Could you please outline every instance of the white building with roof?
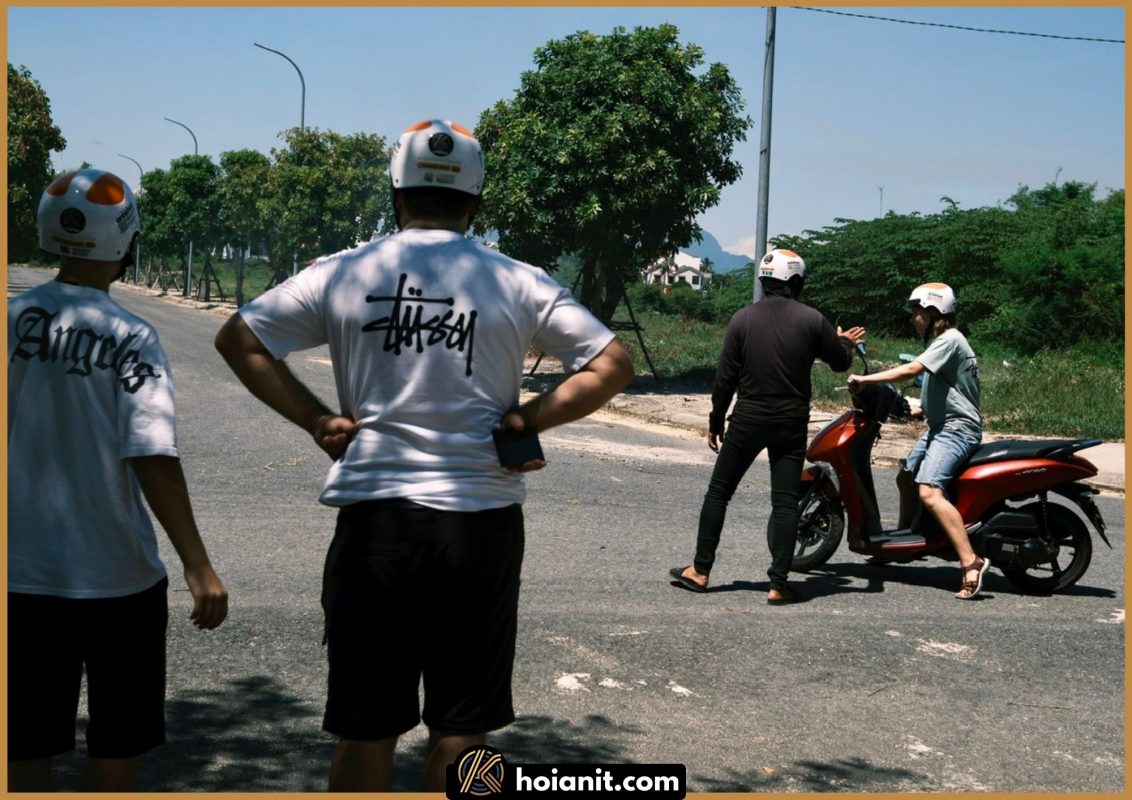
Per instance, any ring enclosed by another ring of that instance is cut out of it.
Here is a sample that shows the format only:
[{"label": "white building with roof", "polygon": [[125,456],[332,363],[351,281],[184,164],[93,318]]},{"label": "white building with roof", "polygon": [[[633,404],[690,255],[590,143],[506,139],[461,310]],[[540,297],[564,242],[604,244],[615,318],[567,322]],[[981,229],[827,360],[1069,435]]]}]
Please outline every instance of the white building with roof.
[{"label": "white building with roof", "polygon": [[644,279],[646,284],[659,284],[667,287],[674,286],[682,282],[687,284],[697,291],[702,290],[711,280],[711,273],[702,269],[703,260],[678,250],[673,256],[666,257],[659,259],[646,269]]}]

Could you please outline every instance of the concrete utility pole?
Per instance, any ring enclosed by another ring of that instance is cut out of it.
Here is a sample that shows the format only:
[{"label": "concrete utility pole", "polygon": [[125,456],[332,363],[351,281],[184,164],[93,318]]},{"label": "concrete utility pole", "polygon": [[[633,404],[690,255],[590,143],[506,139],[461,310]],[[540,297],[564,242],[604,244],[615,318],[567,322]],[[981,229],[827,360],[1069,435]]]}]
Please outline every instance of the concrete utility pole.
[{"label": "concrete utility pole", "polygon": [[[767,250],[767,242],[771,129],[776,8],[770,6],[767,10],[767,21],[764,66],[763,99],[761,125],[757,223],[756,221],[756,263],[761,260]],[[757,276],[758,271],[756,266],[753,290],[753,301],[758,302],[762,296],[761,285]]]}]

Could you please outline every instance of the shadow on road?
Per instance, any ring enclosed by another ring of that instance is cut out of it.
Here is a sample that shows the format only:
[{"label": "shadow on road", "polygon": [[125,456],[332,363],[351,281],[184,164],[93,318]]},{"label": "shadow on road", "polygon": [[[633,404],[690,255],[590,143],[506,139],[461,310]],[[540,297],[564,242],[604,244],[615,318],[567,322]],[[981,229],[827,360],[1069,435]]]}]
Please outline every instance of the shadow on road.
[{"label": "shadow on road", "polygon": [[[803,598],[803,602],[844,593],[883,593],[887,582],[950,591],[958,590],[958,568],[950,565],[845,563],[841,564],[827,564],[807,572],[796,572],[791,575],[791,585],[798,589]],[[993,599],[995,591],[1007,595],[1019,595],[1024,594],[1000,573],[991,572],[984,578],[983,591],[977,600]],[[770,587],[769,581],[736,580],[729,583],[713,585],[705,593],[747,592],[766,593]],[[1069,596],[1116,598],[1116,590],[1100,587],[1082,586],[1078,584],[1060,593]],[[669,581],[673,586],[687,589],[674,581]]]},{"label": "shadow on road", "polygon": [[[819,596],[823,587],[829,587],[828,595],[841,591],[866,591],[883,592],[885,582],[955,591],[959,584],[958,567],[954,564],[931,564],[921,562],[906,564],[873,564],[858,562],[854,563],[827,564],[808,573],[797,573],[808,577],[801,584],[810,596]],[[990,599],[996,591],[1008,596],[1025,594],[993,567],[984,578],[983,595]],[[1078,584],[1060,593],[1069,596],[1116,598],[1116,590]],[[866,588],[856,588],[852,581],[865,581]]]},{"label": "shadow on road", "polygon": [[[181,792],[186,791],[236,791],[240,792],[325,791],[327,770],[334,741],[321,730],[322,709],[290,694],[276,678],[261,675],[227,681],[221,688],[176,693],[166,700],[167,742],[144,756],[137,786],[139,791]],[[84,749],[80,733],[79,752],[60,759],[57,785],[65,791],[77,788]],[[80,732],[86,727],[87,719],[79,719]]]},{"label": "shadow on road", "polygon": [[513,725],[491,736],[489,743],[501,752],[509,762],[521,764],[556,763],[624,763],[624,748],[615,743],[627,735],[645,735],[645,729],[615,723],[604,716],[590,714],[580,723],[547,716],[520,717]]},{"label": "shadow on road", "polygon": [[869,792],[874,791],[892,791],[894,786],[908,787],[902,790],[920,790],[933,788],[925,776],[905,769],[880,767],[858,757],[827,762],[806,761],[798,762],[792,768],[780,769],[762,768],[741,772],[728,769],[726,777],[708,777],[689,773],[689,789],[696,791],[737,793],[763,791],[816,792],[835,791]]},{"label": "shadow on road", "polygon": [[[219,791],[230,792],[325,792],[328,767],[336,742],[321,730],[322,708],[291,695],[276,678],[262,675],[228,681],[225,688],[178,693],[166,702],[167,743],[145,755],[139,777],[137,790],[151,792]],[[511,726],[490,736],[489,742],[513,763],[621,763],[626,759],[617,739],[643,731],[611,722],[607,717],[592,715],[580,723],[546,716],[520,718]],[[421,791],[426,742],[422,741],[398,749],[395,765],[394,791]],[[82,767],[82,735],[88,720],[80,719],[79,751],[58,759],[56,785],[62,791],[77,790]]]}]

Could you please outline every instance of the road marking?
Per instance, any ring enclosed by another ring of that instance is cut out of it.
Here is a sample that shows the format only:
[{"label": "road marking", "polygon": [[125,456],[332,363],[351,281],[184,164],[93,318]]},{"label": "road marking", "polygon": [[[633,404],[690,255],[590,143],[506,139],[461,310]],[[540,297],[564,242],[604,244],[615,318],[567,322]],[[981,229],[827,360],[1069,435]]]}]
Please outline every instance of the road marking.
[{"label": "road marking", "polygon": [[544,436],[543,442],[551,447],[567,450],[580,451],[600,457],[623,462],[663,463],[687,465],[705,465],[713,461],[697,451],[671,447],[630,445],[624,442],[612,442],[604,441],[596,437],[554,432]]},{"label": "road marking", "polygon": [[914,737],[907,737],[911,740],[906,746],[906,750],[911,758],[918,759],[927,755],[942,755],[942,753],[926,745],[921,741]]},{"label": "road marking", "polygon": [[678,684],[674,681],[669,681],[668,688],[675,693],[682,696],[693,696],[694,692]]},{"label": "road marking", "polygon": [[1125,613],[1124,609],[1118,609],[1110,613],[1112,616],[1108,619],[1097,619],[1096,621],[1103,624],[1122,624],[1125,619]]},{"label": "road marking", "polygon": [[618,681],[612,678],[605,678],[597,685],[606,688],[625,690],[632,691],[633,687]]},{"label": "road marking", "polygon": [[970,660],[974,655],[975,649],[969,646],[956,643],[939,642],[932,640],[918,640],[919,644],[916,649],[921,652],[932,656],[965,662]]},{"label": "road marking", "polygon": [[562,673],[556,682],[556,686],[559,690],[573,693],[580,691],[590,692],[590,689],[583,684],[590,683],[592,679],[590,673]]}]

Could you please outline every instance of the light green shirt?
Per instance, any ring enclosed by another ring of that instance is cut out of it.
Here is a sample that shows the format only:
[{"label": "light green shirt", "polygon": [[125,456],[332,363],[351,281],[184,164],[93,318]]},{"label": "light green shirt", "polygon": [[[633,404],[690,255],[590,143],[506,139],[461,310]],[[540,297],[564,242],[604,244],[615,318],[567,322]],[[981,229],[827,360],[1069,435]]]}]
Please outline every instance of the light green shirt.
[{"label": "light green shirt", "polygon": [[940,334],[916,360],[926,368],[921,397],[923,411],[929,427],[965,431],[977,436],[982,434],[982,417],[980,409],[980,386],[977,359],[967,340],[957,329],[951,328]]}]

